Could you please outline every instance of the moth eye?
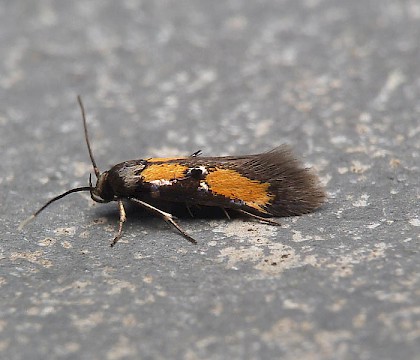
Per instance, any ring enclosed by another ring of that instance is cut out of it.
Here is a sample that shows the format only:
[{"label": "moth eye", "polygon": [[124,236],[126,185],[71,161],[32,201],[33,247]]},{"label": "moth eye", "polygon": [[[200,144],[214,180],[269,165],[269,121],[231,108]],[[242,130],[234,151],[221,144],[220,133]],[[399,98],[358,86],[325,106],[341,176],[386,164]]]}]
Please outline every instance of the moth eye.
[{"label": "moth eye", "polygon": [[189,176],[196,179],[204,179],[205,177],[208,173],[207,169],[203,166],[197,166],[199,167],[189,168],[187,171],[187,176]]}]

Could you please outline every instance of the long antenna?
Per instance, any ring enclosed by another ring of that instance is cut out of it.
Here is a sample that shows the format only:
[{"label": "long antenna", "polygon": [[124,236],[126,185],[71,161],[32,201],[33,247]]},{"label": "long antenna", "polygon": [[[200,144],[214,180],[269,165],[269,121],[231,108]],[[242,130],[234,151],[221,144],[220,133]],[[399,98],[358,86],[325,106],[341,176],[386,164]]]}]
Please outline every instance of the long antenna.
[{"label": "long antenna", "polygon": [[[87,186],[75,188],[69,190],[51,199],[33,214],[19,224],[18,229],[21,230],[25,226],[47,207],[54,202],[70,194],[77,192],[88,191],[92,191],[92,184],[90,179],[90,186]],[[88,149],[89,154],[95,174],[98,179],[100,175],[100,172],[98,168],[94,159],[91,147],[89,141],[85,112],[85,110],[80,96],[78,94],[77,98],[81,110],[83,122],[85,139]]]},{"label": "long antenna", "polygon": [[90,191],[92,187],[88,186],[84,186],[86,187],[82,187],[74,188],[63,193],[53,198],[46,203],[39,209],[33,214],[23,221],[22,221],[18,227],[18,230],[22,230],[23,227],[31,221],[41,212],[48,206],[52,203],[72,193],[86,191]]},{"label": "long antenna", "polygon": [[80,95],[78,95],[77,98],[81,111],[83,120],[84,131],[86,143],[87,145],[89,154],[94,171],[97,179],[99,178],[100,174],[100,172],[98,168],[94,159],[92,150],[90,145],[88,133],[86,120],[85,111]]}]

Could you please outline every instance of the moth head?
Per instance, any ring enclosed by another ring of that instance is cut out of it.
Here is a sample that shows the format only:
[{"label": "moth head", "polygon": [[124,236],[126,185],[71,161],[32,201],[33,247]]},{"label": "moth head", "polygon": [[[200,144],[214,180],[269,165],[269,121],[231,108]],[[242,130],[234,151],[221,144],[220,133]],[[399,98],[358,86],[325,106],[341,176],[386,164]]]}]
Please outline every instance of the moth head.
[{"label": "moth head", "polygon": [[92,181],[92,175],[89,176],[89,180],[90,194],[92,199],[97,202],[104,203],[109,202],[113,200],[115,195],[112,188],[109,183],[108,178],[108,171],[105,171],[98,176],[97,181],[95,186],[93,186]]}]

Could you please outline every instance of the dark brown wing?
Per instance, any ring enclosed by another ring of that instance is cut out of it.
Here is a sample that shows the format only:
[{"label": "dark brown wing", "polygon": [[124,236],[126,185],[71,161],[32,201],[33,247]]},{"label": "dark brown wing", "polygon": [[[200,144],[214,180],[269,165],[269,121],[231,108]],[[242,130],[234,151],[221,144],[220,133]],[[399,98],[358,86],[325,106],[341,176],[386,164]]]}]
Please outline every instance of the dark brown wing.
[{"label": "dark brown wing", "polygon": [[195,157],[172,159],[151,159],[151,164],[168,166],[170,163],[186,167],[186,172],[178,176],[177,180],[172,182],[150,182],[152,191],[163,200],[176,201],[184,201],[197,204],[230,208],[242,209],[258,214],[276,216],[282,216],[299,215],[310,212],[319,207],[325,200],[325,193],[316,175],[308,169],[304,168],[300,162],[293,156],[289,147],[283,145],[266,153],[241,156],[209,157]]},{"label": "dark brown wing", "polygon": [[246,176],[270,183],[269,192],[275,196],[266,208],[269,213],[275,216],[282,216],[299,215],[308,213],[321,206],[324,202],[326,198],[325,192],[319,181],[318,177],[309,169],[303,167],[300,161],[295,158],[288,146],[282,145],[268,152],[253,156],[248,160],[244,162],[240,165],[241,173]]}]

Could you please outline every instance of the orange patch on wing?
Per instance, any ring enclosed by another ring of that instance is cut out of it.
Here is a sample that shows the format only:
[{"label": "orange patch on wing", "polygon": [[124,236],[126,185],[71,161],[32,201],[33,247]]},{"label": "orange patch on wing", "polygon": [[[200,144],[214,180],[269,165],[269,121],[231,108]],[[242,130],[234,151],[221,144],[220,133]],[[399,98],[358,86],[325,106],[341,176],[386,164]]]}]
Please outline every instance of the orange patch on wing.
[{"label": "orange patch on wing", "polygon": [[167,158],[150,158],[146,160],[151,163],[166,162],[176,160],[186,159],[182,157],[172,157],[174,158],[169,157]]},{"label": "orange patch on wing", "polygon": [[242,200],[249,206],[261,212],[267,213],[263,208],[275,197],[268,192],[269,183],[263,183],[256,180],[252,180],[242,175],[234,170],[222,169],[216,168],[216,170],[211,172],[206,176],[205,180],[211,191],[215,194],[221,195],[234,200]]},{"label": "orange patch on wing", "polygon": [[147,167],[140,173],[144,181],[149,182],[157,180],[168,180],[168,181],[176,179],[180,179],[185,177],[185,173],[188,168],[187,166],[181,165],[177,163],[165,163],[161,164],[154,164]]}]

